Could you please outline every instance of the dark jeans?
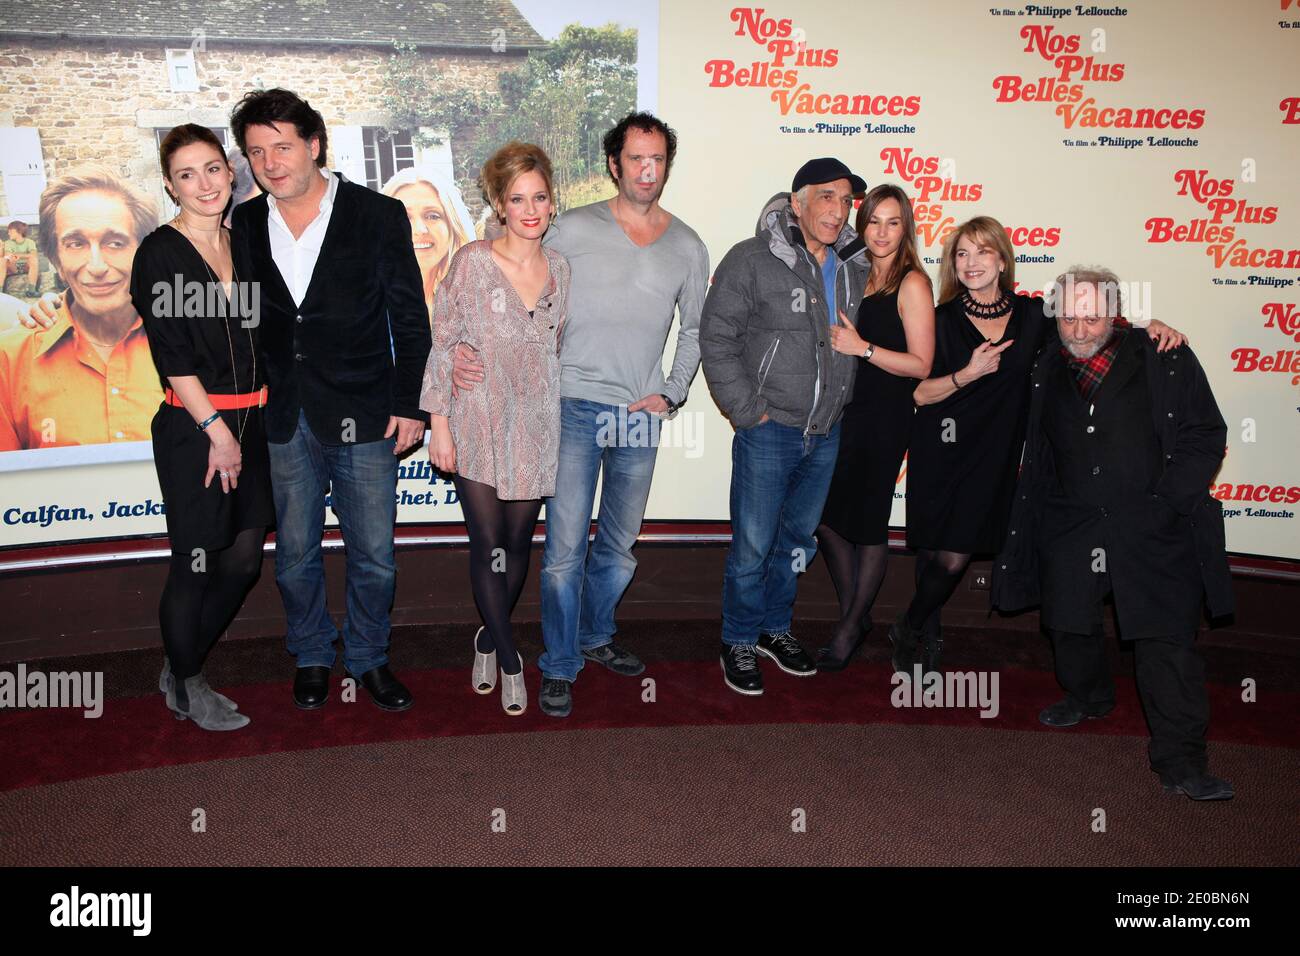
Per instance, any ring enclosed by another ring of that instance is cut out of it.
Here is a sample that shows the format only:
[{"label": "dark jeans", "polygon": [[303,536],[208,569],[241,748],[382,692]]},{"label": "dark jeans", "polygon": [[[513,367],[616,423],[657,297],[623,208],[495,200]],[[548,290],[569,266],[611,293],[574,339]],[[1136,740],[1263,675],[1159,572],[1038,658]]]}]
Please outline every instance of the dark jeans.
[{"label": "dark jeans", "polygon": [[[1152,771],[1178,778],[1207,768],[1205,737],[1210,717],[1203,662],[1194,645],[1195,631],[1171,636],[1134,640],[1136,681],[1150,731],[1149,758]],[[1092,634],[1078,634],[1053,629],[1049,631],[1054,646],[1056,677],[1072,702],[1086,713],[1100,715],[1115,707],[1115,691],[1105,654],[1101,606],[1098,602]]]},{"label": "dark jeans", "polygon": [[315,437],[301,412],[296,432],[287,444],[269,443],[272,484],[277,520],[275,549],[276,577],[286,611],[288,652],[297,658],[298,667],[332,666],[336,656],[333,646],[338,634],[327,611],[325,581],[321,551],[327,491],[340,524],[346,551],[346,614],[343,631],[345,666],[356,677],[387,662],[391,609],[395,588],[394,532],[398,457],[393,453],[394,438],[361,444],[323,445]]}]

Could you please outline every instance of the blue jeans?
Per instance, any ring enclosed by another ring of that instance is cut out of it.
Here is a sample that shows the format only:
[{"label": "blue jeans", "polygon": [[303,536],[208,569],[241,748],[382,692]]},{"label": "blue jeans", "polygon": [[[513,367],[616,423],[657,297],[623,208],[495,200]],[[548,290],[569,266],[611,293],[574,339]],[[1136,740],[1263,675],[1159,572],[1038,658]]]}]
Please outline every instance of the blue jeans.
[{"label": "blue jeans", "polygon": [[804,437],[801,429],[770,421],[736,433],[733,440],[730,503],[732,538],[725,569],[723,596],[723,643],[730,645],[755,644],[760,633],[779,633],[790,629],[798,575],[810,564],[818,548],[814,535],[830,485],[839,445],[839,424],[835,425],[828,435]]},{"label": "blue jeans", "polygon": [[[626,407],[564,397],[561,402],[561,428],[555,496],[546,499],[546,537],[541,576],[541,610],[545,651],[538,663],[544,676],[574,681],[583,665],[581,651],[610,643],[616,630],[614,612],[634,573],[637,563],[631,552],[644,518],[658,446],[658,418],[646,412],[627,414]],[[597,481],[604,469],[596,535],[588,553],[588,539]]]},{"label": "blue jeans", "polygon": [[336,655],[333,645],[338,635],[326,608],[325,579],[321,552],[327,493],[332,488],[331,506],[339,520],[346,551],[346,616],[343,629],[344,664],[355,677],[386,663],[390,629],[390,612],[395,590],[394,529],[396,509],[397,458],[392,438],[362,444],[322,445],[315,437],[301,412],[296,432],[287,444],[269,443],[272,484],[277,520],[275,555],[276,577],[287,616],[287,647],[299,667],[333,666]]}]

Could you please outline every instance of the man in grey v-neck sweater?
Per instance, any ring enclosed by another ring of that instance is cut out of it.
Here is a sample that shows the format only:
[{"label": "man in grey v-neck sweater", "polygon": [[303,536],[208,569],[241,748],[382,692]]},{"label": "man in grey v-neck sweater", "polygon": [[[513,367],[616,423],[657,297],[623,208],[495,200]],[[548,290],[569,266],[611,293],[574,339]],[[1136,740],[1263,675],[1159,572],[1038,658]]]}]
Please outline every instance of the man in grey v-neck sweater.
[{"label": "man in grey v-neck sweater", "polygon": [[[542,621],[546,650],[538,662],[544,677],[539,700],[542,711],[553,716],[568,716],[572,705],[572,686],[585,661],[595,661],[620,674],[634,677],[645,669],[638,657],[614,643],[615,610],[636,569],[632,551],[645,513],[658,446],[658,416],[672,414],[685,400],[699,364],[698,328],[709,277],[708,249],[692,229],[659,208],[658,201],[676,149],[676,134],[649,113],[626,116],[604,139],[607,165],[619,190],[618,197],[567,211],[548,229],[544,242],[567,258],[572,269],[568,313],[561,340],[561,434],[555,496],[546,500],[546,542],[541,575]],[[663,232],[643,246],[634,242],[614,214],[614,205],[643,226],[669,218]],[[680,323],[672,369],[665,379],[662,358],[676,311]],[[588,535],[598,479],[603,479],[597,534],[588,550]],[[473,383],[462,375],[472,367],[457,357],[457,387]]]},{"label": "man in grey v-neck sweater", "polygon": [[[566,257],[572,269],[568,317],[561,345],[561,396],[616,405],[632,405],[648,396],[663,394],[676,406],[684,402],[700,361],[698,326],[709,274],[708,252],[696,232],[674,217],[661,237],[642,248],[631,241],[615,219],[607,200],[567,211],[548,231],[543,242]],[[682,316],[671,373],[665,380],[662,359],[676,309]]]}]

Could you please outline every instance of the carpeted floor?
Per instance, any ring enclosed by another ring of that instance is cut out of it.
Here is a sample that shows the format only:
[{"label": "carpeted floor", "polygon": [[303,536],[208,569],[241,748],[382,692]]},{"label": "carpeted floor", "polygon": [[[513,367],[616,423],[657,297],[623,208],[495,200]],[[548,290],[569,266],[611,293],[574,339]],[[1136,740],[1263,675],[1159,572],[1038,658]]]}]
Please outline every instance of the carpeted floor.
[{"label": "carpeted floor", "polygon": [[[1145,763],[1145,728],[1131,679],[1131,656],[1111,647],[1121,704],[1108,719],[1056,732],[1037,725],[1037,710],[1058,696],[1045,643],[1013,632],[954,629],[949,636],[948,668],[998,672],[999,714],[984,720],[972,709],[894,708],[881,627],[861,660],[843,674],[796,679],[765,666],[768,693],[745,699],[722,686],[713,622],[629,625],[619,638],[645,656],[654,687],[589,666],[576,685],[574,718],[553,721],[536,710],[537,672],[529,667],[530,714],[508,719],[495,696],[477,697],[468,686],[470,628],[413,628],[394,633],[394,666],[412,687],[418,703],[406,714],[382,714],[365,699],[302,714],[288,700],[291,666],[278,639],[226,642],[215,653],[207,672],[254,720],[243,732],[212,735],[169,717],[156,690],[157,651],[28,664],[46,670],[103,670],[107,700],[101,719],[51,709],[0,714],[0,865],[246,864],[552,864],[1293,865],[1300,753],[1298,665],[1289,646],[1266,649],[1202,644],[1212,685],[1211,762],[1239,791],[1231,803],[1199,804],[1163,793]],[[537,659],[536,625],[521,625],[525,657]],[[1241,680],[1259,682],[1259,702],[1241,701]],[[191,830],[197,808],[206,816],[205,833]],[[816,645],[817,625],[802,635]]]},{"label": "carpeted floor", "polygon": [[[516,864],[1195,865],[1294,865],[1295,790],[1300,754],[1239,745],[1215,745],[1214,764],[1240,788],[1232,803],[1200,804],[1164,794],[1142,766],[1142,741],[1128,737],[892,725],[757,725],[744,727],[639,728],[535,734],[512,733],[325,748],[132,772],[0,793],[0,861],[7,865],[351,865]],[[195,808],[206,813],[206,833],[191,832]],[[1105,811],[1105,833],[1092,830],[1097,808]],[[806,832],[795,832],[797,809],[805,813]]]}]

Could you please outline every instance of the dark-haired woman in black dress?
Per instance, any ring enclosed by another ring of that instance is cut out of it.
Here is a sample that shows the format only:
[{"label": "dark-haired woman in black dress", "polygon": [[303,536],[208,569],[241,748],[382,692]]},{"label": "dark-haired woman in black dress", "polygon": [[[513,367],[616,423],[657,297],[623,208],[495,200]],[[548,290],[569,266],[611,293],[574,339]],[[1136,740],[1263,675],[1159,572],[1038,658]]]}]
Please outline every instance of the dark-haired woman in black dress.
[{"label": "dark-haired woman in black dress", "polygon": [[131,288],[166,395],[152,423],[154,458],[165,506],[172,559],[160,604],[160,626],[167,655],[159,685],[173,714],[209,730],[234,730],[249,724],[232,701],[210,689],[201,670],[207,654],[233,618],[259,573],[266,528],[275,522],[262,410],[266,397],[257,361],[256,294],[232,261],[230,237],[222,224],[234,177],[219,140],[206,128],[190,124],[172,129],[159,148],[163,174],[181,213],[141,241],[132,269]]},{"label": "dark-haired woman in black dress", "polygon": [[835,351],[860,357],[853,395],[844,412],[836,467],[816,537],[839,598],[840,617],[829,644],[819,650],[815,662],[821,671],[843,670],[863,643],[870,626],[868,614],[883,579],[888,553],[888,525],[901,464],[907,449],[914,415],[912,393],[917,381],[928,376],[934,347],[934,313],[931,287],[917,252],[912,208],[908,197],[895,185],[872,188],[863,201],[855,224],[871,255],[872,270],[854,325],[841,313],[839,326],[831,332]]},{"label": "dark-haired woman in black dress", "polygon": [[[925,672],[937,670],[943,641],[938,614],[961,580],[973,554],[994,554],[1003,547],[1024,442],[1032,365],[1039,351],[1058,342],[1056,322],[1044,313],[1043,299],[1015,293],[1014,254],[1004,227],[991,217],[977,217],[959,226],[946,240],[941,267],[939,304],[935,317],[935,352],[931,376],[914,390],[917,410],[908,459],[907,494],[908,547],[916,551],[916,592],[891,629],[894,671],[910,676],[919,648]],[[1183,341],[1177,332],[1154,320],[1147,329],[1163,350]]]}]

